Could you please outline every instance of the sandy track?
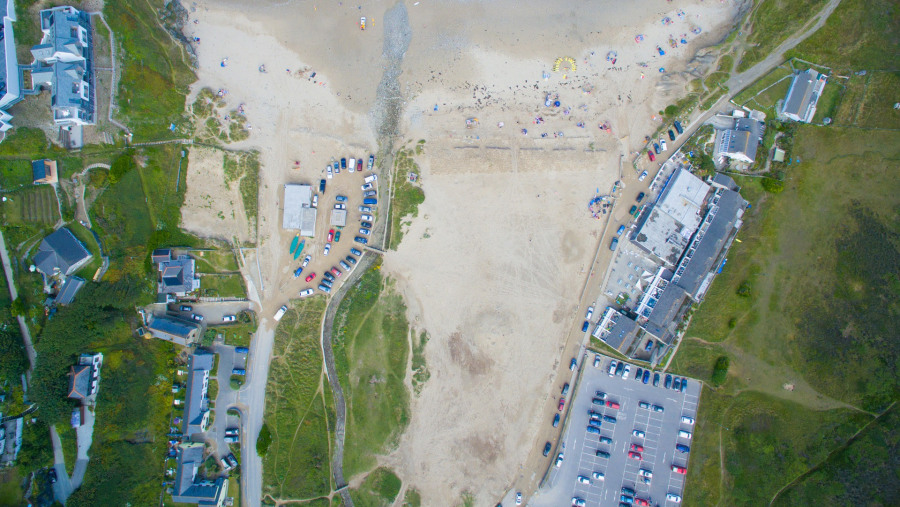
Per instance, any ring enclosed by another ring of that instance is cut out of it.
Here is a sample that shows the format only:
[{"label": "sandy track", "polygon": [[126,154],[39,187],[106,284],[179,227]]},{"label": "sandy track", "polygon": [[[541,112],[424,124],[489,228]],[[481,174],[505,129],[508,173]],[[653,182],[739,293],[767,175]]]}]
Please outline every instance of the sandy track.
[{"label": "sandy track", "polygon": [[211,237],[230,241],[233,237],[244,243],[253,240],[239,188],[239,179],[226,184],[223,163],[225,152],[216,149],[197,146],[192,149],[184,183],[188,185],[182,210],[182,228],[201,237]]}]

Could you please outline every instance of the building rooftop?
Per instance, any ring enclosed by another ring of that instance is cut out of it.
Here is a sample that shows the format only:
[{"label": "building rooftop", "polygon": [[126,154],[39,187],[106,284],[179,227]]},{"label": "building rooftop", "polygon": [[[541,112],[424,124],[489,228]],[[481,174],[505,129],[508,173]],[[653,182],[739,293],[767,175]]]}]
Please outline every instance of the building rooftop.
[{"label": "building rooftop", "polygon": [[[637,329],[637,323],[632,319],[624,315],[619,315],[609,332],[609,334],[605,336],[604,341],[610,346],[620,351],[623,344],[627,345],[626,339],[631,337]],[[631,343],[629,339],[627,343]]]},{"label": "building rooftop", "polygon": [[159,263],[158,268],[159,277],[158,292],[167,294],[184,295],[200,288],[200,280],[195,275],[195,260],[189,256],[185,255],[181,255],[177,259],[165,260]]},{"label": "building rooftop", "polygon": [[48,276],[59,274],[69,275],[88,262],[93,257],[87,249],[72,233],[68,228],[62,227],[43,239],[33,260],[38,270]]},{"label": "building rooftop", "polygon": [[185,346],[198,338],[199,332],[199,327],[195,323],[166,316],[156,316],[147,327],[150,332],[154,337],[158,338]]},{"label": "building rooftop", "polygon": [[285,184],[284,189],[285,193],[284,200],[283,229],[299,230],[301,235],[305,237],[313,237],[315,233],[315,225],[317,213],[316,208],[311,208],[312,190],[309,185],[295,184]]},{"label": "building rooftop", "polygon": [[188,377],[186,385],[186,395],[183,422],[183,433],[188,436],[205,431],[205,424],[208,419],[208,403],[207,394],[209,374],[214,364],[214,355],[204,350],[199,350],[191,356],[188,372]]},{"label": "building rooftop", "polygon": [[794,77],[783,104],[782,113],[791,118],[798,121],[810,121],[809,113],[810,109],[815,106],[817,99],[815,92],[816,84],[820,74],[811,68],[806,71],[797,73]]},{"label": "building rooftop", "polygon": [[657,203],[658,208],[673,217],[677,221],[690,229],[695,229],[701,220],[699,212],[710,186],[683,167],[678,169],[662,193]]},{"label": "building rooftop", "polygon": [[18,65],[13,28],[13,24],[16,20],[15,7],[13,0],[0,0],[0,17],[2,17],[2,27],[0,27],[0,131],[4,132],[13,127],[10,123],[12,116],[5,110],[22,99],[22,75]]},{"label": "building rooftop", "polygon": [[89,396],[92,377],[92,366],[80,364],[71,367],[68,375],[69,379],[68,398],[77,399],[83,399]]},{"label": "building rooftop", "polygon": [[199,472],[204,460],[204,444],[194,443],[196,444],[184,444],[179,447],[174,490],[172,497],[173,502],[184,503],[194,503],[206,506],[221,505],[227,492],[227,481],[221,477],[213,481],[203,479],[199,477]]},{"label": "building rooftop", "polygon": [[56,304],[61,305],[68,305],[74,300],[75,296],[85,284],[86,282],[83,278],[76,276],[72,276],[67,278],[55,299]]}]

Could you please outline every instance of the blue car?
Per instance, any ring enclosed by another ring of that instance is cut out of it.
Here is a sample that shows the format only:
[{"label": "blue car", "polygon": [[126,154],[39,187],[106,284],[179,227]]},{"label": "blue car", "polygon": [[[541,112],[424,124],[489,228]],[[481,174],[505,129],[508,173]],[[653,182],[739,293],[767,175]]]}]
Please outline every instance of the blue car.
[{"label": "blue car", "polygon": [[295,271],[293,275],[295,278],[300,276],[301,275],[303,271],[303,267],[298,267]]},{"label": "blue car", "polygon": [[683,453],[689,453],[690,449],[689,447],[683,444],[676,444],[676,450]]},{"label": "blue car", "polygon": [[340,168],[342,169],[346,169],[347,167],[347,159],[345,158],[341,158],[340,161]]},{"label": "blue car", "polygon": [[683,378],[681,384],[680,390],[683,394],[686,390],[687,386],[687,379],[685,378]]},{"label": "blue car", "polygon": [[249,349],[246,347],[236,347],[235,350],[236,353],[249,353]]},{"label": "blue car", "polygon": [[341,202],[341,203],[349,201],[347,200],[349,199],[345,196],[341,195],[337,195],[335,199],[336,199],[337,202]]},{"label": "blue car", "polygon": [[590,322],[585,320],[582,326],[582,332],[586,332],[588,330]]},{"label": "blue car", "polygon": [[359,236],[358,236],[353,239],[356,241],[356,242],[364,245],[367,244],[367,238]]},{"label": "blue car", "polygon": [[624,225],[620,225],[616,233],[617,235],[621,235],[625,230],[626,229]]},{"label": "blue car", "polygon": [[324,193],[326,186],[326,181],[325,179],[321,179],[319,183],[319,191],[323,193]]},{"label": "blue car", "polygon": [[615,418],[610,416],[604,415],[603,417],[602,415],[603,422],[604,421],[615,424],[617,422]]},{"label": "blue car", "polygon": [[653,146],[654,151],[656,154],[660,154],[662,152],[658,143],[654,143]]},{"label": "blue car", "polygon": [[681,124],[680,121],[676,121],[678,120],[674,121],[673,125],[675,129],[678,133],[679,135],[683,133],[683,129]]},{"label": "blue car", "polygon": [[643,384],[648,384],[650,379],[650,372],[649,370],[645,370],[643,374],[642,380]]}]

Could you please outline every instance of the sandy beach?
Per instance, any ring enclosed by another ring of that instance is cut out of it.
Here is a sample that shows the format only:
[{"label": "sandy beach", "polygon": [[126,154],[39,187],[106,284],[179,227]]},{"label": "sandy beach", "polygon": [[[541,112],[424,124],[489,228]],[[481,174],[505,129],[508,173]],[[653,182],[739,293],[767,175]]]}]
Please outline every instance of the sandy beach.
[{"label": "sandy beach", "polygon": [[[199,80],[194,89],[225,90],[230,109],[244,103],[251,136],[231,147],[258,149],[262,165],[258,256],[262,280],[252,280],[264,312],[273,310],[297,288],[277,283],[292,269],[284,257],[292,235],[280,229],[279,191],[284,182],[318,180],[326,163],[338,152],[375,152],[387,129],[399,132],[398,145],[424,138],[426,152],[417,158],[426,199],[396,251],[385,255],[384,270],[396,279],[409,307],[409,321],[431,336],[425,351],[431,378],[413,400],[411,421],[396,450],[380,459],[422,494],[423,505],[453,505],[464,491],[474,495],[476,505],[493,505],[517,480],[536,481],[527,459],[539,442],[535,441],[548,401],[558,393],[555,382],[565,332],[576,324],[578,299],[606,219],[591,218],[586,204],[595,194],[608,192],[616,180],[629,178],[631,155],[657,127],[656,113],[682,96],[689,77],[682,73],[698,50],[721,41],[743,4],[732,1],[579,2],[454,1],[382,2],[289,2],[220,0],[191,3],[186,35],[198,38]],[[210,163],[192,153],[191,169],[212,178]],[[202,198],[190,213],[226,213],[220,206],[203,207]],[[190,190],[199,197],[216,191],[211,187]],[[478,118],[478,127],[467,130],[465,119]],[[393,7],[388,35],[382,23]],[[367,16],[367,30],[359,30],[359,16]]]}]

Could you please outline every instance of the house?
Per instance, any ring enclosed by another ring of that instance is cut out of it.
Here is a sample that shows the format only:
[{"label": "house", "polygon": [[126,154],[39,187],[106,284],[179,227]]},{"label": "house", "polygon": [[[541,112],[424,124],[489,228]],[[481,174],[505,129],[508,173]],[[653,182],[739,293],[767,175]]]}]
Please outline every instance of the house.
[{"label": "house", "polygon": [[200,335],[200,326],[192,322],[165,316],[156,316],[150,323],[147,328],[151,336],[183,346],[187,346],[199,341]]},{"label": "house", "polygon": [[286,184],[284,187],[284,197],[283,228],[291,230],[299,230],[300,235],[306,237],[313,237],[315,233],[315,226],[317,214],[317,209],[311,206],[312,190],[309,185],[293,184]]},{"label": "house", "polygon": [[762,142],[765,129],[765,123],[757,119],[740,117],[734,119],[733,128],[717,130],[714,157],[720,164],[727,158],[750,164],[756,159],[757,148]]},{"label": "house", "polygon": [[16,20],[15,6],[13,0],[0,1],[0,16],[2,16],[2,31],[0,31],[0,132],[4,133],[12,128],[11,122],[12,116],[7,110],[23,98],[22,85],[22,74],[19,69],[16,52],[13,28],[13,24]]},{"label": "house", "polygon": [[199,278],[195,276],[195,260],[187,255],[181,255],[173,259],[168,251],[168,260],[165,253],[164,255],[161,250],[155,250],[153,255],[154,263],[159,257],[158,268],[158,293],[163,294],[171,294],[175,296],[182,297],[200,288],[200,282]]},{"label": "house", "polygon": [[72,274],[92,260],[92,255],[88,250],[73,234],[68,228],[62,227],[43,239],[33,260],[37,270],[49,277],[58,276],[67,276]]},{"label": "house", "polygon": [[827,81],[827,76],[823,75],[812,69],[795,74],[780,111],[781,115],[791,120],[808,123],[812,120],[815,115],[817,102]]},{"label": "house", "polygon": [[68,385],[68,393],[67,397],[71,399],[84,400],[93,395],[97,392],[99,384],[99,373],[102,363],[103,355],[99,353],[97,354],[82,354],[79,358],[78,363],[70,368],[68,375],[69,380]]},{"label": "house", "polygon": [[57,163],[55,160],[44,159],[40,160],[32,161],[33,184],[54,184],[58,182]]},{"label": "house", "polygon": [[205,432],[209,421],[209,409],[208,388],[210,372],[214,365],[214,354],[203,350],[199,350],[191,355],[188,371],[188,376],[186,386],[186,395],[183,422],[183,434],[189,438],[195,434]]},{"label": "house", "polygon": [[634,319],[618,311],[611,307],[607,307],[592,334],[594,336],[620,352],[623,352],[628,349],[637,333],[638,325]]},{"label": "house", "polygon": [[66,279],[54,300],[57,305],[68,305],[73,301],[78,291],[84,286],[86,282],[83,278],[76,276],[71,276]]},{"label": "house", "polygon": [[22,416],[17,418],[8,420],[4,422],[0,423],[0,432],[2,432],[2,438],[0,438],[0,454],[0,466],[8,466],[14,463],[22,445],[22,437],[24,421]]},{"label": "house", "polygon": [[204,443],[185,443],[178,447],[176,474],[172,495],[172,501],[178,503],[193,503],[198,505],[219,507],[223,506],[227,494],[228,482],[223,476],[213,480],[207,480],[198,475],[204,460]]}]

